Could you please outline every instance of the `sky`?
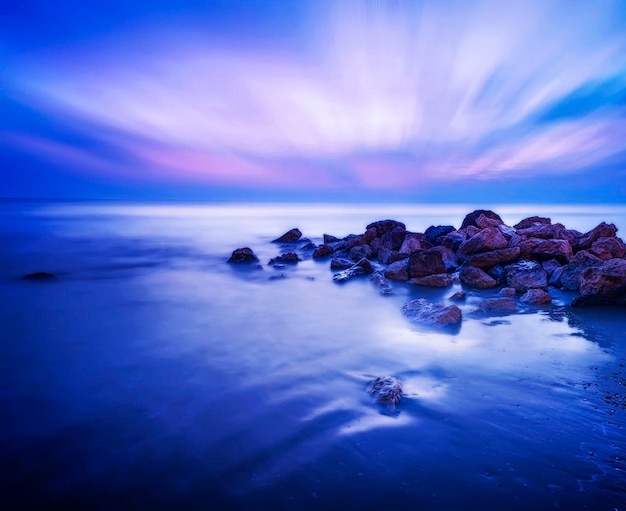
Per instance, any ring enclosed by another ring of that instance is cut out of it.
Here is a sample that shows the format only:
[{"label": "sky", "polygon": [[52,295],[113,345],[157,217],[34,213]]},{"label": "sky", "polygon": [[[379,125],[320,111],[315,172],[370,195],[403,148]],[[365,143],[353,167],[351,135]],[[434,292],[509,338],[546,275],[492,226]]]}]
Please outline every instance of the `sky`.
[{"label": "sky", "polygon": [[202,200],[281,200],[469,202],[550,202],[625,203],[626,195],[626,3],[622,0],[483,1],[413,0],[192,0],[136,2],[33,1],[3,2],[0,11],[0,197],[100,198]]}]

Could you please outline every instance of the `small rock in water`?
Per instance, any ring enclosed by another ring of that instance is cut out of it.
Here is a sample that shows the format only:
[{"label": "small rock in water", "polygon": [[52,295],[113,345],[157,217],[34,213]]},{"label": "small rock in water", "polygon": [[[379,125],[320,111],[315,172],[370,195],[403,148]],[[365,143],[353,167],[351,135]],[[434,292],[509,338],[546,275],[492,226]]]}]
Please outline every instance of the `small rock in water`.
[{"label": "small rock in water", "polygon": [[412,320],[423,324],[430,325],[442,326],[460,323],[462,319],[462,311],[455,305],[445,306],[441,304],[436,304],[422,298],[409,301],[403,305],[402,310],[403,314],[408,318]]},{"label": "small rock in water", "polygon": [[464,301],[466,298],[466,292],[464,291],[458,291],[449,297],[450,300],[457,301]]},{"label": "small rock in water", "polygon": [[36,272],[29,274],[25,275],[20,279],[25,280],[48,280],[56,278],[57,277],[53,274],[46,272]]},{"label": "small rock in water", "polygon": [[367,389],[368,393],[372,394],[377,402],[387,405],[392,411],[400,401],[402,396],[403,391],[401,383],[397,378],[390,376],[386,376],[384,377],[378,377],[371,382],[370,383]]},{"label": "small rock in water", "polygon": [[547,292],[540,289],[529,289],[525,294],[520,297],[520,301],[527,304],[534,305],[539,305],[548,304],[552,302],[551,295]]},{"label": "small rock in water", "polygon": [[242,264],[249,263],[258,262],[258,258],[250,248],[245,247],[243,248],[239,248],[234,250],[231,256],[228,261],[228,263]]}]

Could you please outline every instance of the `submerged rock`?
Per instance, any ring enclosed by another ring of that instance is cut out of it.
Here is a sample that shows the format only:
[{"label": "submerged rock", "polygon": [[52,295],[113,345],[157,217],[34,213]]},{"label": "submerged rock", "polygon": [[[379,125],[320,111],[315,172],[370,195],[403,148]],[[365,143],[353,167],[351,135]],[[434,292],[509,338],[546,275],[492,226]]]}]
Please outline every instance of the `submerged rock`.
[{"label": "submerged rock", "polygon": [[403,390],[401,383],[397,378],[390,376],[386,376],[384,377],[378,377],[369,383],[367,390],[368,393],[372,394],[377,402],[387,405],[393,411],[402,398]]},{"label": "submerged rock", "polygon": [[249,247],[242,247],[234,250],[231,256],[228,260],[228,263],[241,264],[245,264],[259,262],[258,257],[254,253]]},{"label": "submerged rock", "polygon": [[374,271],[373,267],[369,260],[363,258],[349,268],[339,272],[332,277],[335,282],[344,282],[353,278],[364,275],[373,273]]},{"label": "submerged rock", "polygon": [[377,287],[382,295],[389,295],[392,291],[392,287],[390,283],[384,276],[380,271],[376,271],[370,275],[370,280],[375,287]]},{"label": "submerged rock", "polygon": [[47,272],[37,272],[33,273],[27,274],[21,277],[22,280],[29,280],[34,281],[49,280],[54,279],[57,277],[55,275]]},{"label": "submerged rock", "polygon": [[293,228],[278,238],[272,241],[278,243],[289,243],[298,241],[302,236],[302,232],[297,228]]},{"label": "submerged rock", "polygon": [[456,324],[460,323],[462,319],[462,312],[457,306],[453,305],[446,306],[441,304],[436,304],[422,298],[412,300],[404,304],[402,308],[403,314],[408,318],[414,321],[427,325],[442,326]]}]

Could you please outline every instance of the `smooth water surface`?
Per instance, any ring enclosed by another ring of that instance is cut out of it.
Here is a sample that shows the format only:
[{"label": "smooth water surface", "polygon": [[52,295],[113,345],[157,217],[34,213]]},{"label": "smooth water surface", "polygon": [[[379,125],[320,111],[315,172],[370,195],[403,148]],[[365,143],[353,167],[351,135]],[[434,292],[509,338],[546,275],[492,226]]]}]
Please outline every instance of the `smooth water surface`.
[{"label": "smooth water surface", "polygon": [[[626,510],[626,316],[623,308],[569,309],[572,294],[553,291],[554,304],[541,308],[528,307],[515,315],[489,317],[472,312],[477,301],[496,292],[468,292],[460,331],[429,330],[408,322],[399,312],[403,303],[419,296],[443,302],[461,286],[430,291],[396,283],[391,296],[381,296],[366,278],[335,285],[327,261],[307,260],[277,271],[265,264],[284,248],[270,241],[294,226],[318,244],[324,232],[340,236],[362,232],[368,223],[388,217],[403,221],[410,230],[423,232],[430,224],[459,224],[473,206],[429,207],[402,206],[230,205],[213,206],[116,203],[6,203],[0,205],[0,392],[0,509],[377,509],[383,506],[422,510],[576,509]],[[547,215],[571,228],[585,231],[605,220],[626,229],[626,208],[494,208],[510,225],[531,214]],[[395,412],[375,404],[365,390],[370,379],[391,374],[403,381],[406,395]],[[251,246],[263,263],[263,270],[242,270],[225,263],[234,247]],[[58,275],[52,282],[22,282],[20,275],[44,270]]]}]

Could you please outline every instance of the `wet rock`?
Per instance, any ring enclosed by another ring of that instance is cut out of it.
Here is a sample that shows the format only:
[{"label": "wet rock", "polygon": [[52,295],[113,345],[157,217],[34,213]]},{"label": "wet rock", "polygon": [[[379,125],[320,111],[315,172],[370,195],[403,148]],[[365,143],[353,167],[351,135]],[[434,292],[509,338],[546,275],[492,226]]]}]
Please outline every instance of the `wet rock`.
[{"label": "wet rock", "polygon": [[333,254],[334,252],[333,248],[329,245],[323,244],[318,247],[313,253],[312,257],[315,259],[319,259],[327,257]]},{"label": "wet rock", "polygon": [[313,251],[318,247],[314,243],[309,241],[310,242],[306,242],[300,249],[300,250],[305,251]]},{"label": "wet rock", "polygon": [[347,248],[347,242],[343,240],[339,240],[341,241],[333,242],[329,243],[328,246],[332,248],[332,249],[335,253],[343,250]]},{"label": "wet rock", "polygon": [[350,259],[357,261],[363,258],[369,258],[372,254],[372,250],[368,245],[365,244],[353,247],[351,248],[349,254]]},{"label": "wet rock", "polygon": [[464,256],[469,256],[475,254],[506,248],[508,246],[508,242],[499,229],[493,227],[483,229],[463,243],[459,248],[459,257]]},{"label": "wet rock", "polygon": [[454,305],[445,306],[441,304],[436,304],[421,298],[409,301],[403,305],[402,310],[403,314],[408,318],[412,320],[426,325],[441,326],[456,324],[460,323],[462,319],[462,314],[460,309]]},{"label": "wet rock", "polygon": [[410,284],[428,287],[433,287],[442,288],[451,286],[453,283],[453,278],[445,272],[440,274],[436,274],[415,278],[410,279],[409,282]]},{"label": "wet rock", "polygon": [[481,269],[471,266],[465,266],[461,268],[459,275],[461,282],[467,286],[479,289],[484,289],[496,287],[498,282]]},{"label": "wet rock", "polygon": [[362,258],[357,262],[353,265],[360,267],[364,270],[366,274],[371,274],[375,271],[373,266],[371,262],[366,258]]},{"label": "wet rock", "polygon": [[376,230],[376,237],[381,237],[385,234],[399,228],[402,230],[406,230],[406,227],[404,223],[393,220],[386,219],[388,220],[383,220],[377,221],[367,225],[366,229],[375,228]]},{"label": "wet rock", "polygon": [[376,401],[387,406],[393,411],[401,399],[403,394],[401,382],[397,378],[390,376],[386,376],[384,377],[378,377],[371,382],[370,383],[367,389],[368,393],[372,394]]},{"label": "wet rock", "polygon": [[362,276],[366,274],[366,271],[360,266],[353,265],[349,268],[341,271],[337,273],[333,276],[333,281],[340,283],[345,282],[354,278]]},{"label": "wet rock", "polygon": [[370,280],[375,287],[377,287],[382,295],[389,295],[392,291],[392,287],[390,283],[384,276],[380,271],[376,271],[370,275]]},{"label": "wet rock", "polygon": [[234,250],[231,256],[228,260],[228,263],[235,264],[246,264],[258,262],[258,258],[251,249],[247,247],[243,247]]},{"label": "wet rock", "polygon": [[332,258],[330,264],[330,268],[332,269],[336,269],[340,270],[347,269],[354,265],[354,262],[348,259],[342,258]]},{"label": "wet rock", "polygon": [[431,243],[427,241],[424,235],[416,233],[407,233],[399,250],[400,253],[406,254],[410,254],[418,250],[421,250],[431,248]]},{"label": "wet rock", "polygon": [[603,222],[597,226],[590,231],[582,235],[579,241],[579,249],[586,249],[590,248],[593,244],[601,238],[615,237],[617,230],[616,226],[613,224],[608,224]]},{"label": "wet rock", "polygon": [[545,240],[534,238],[522,238],[519,240],[516,238],[511,240],[513,244],[516,243],[520,250],[520,257],[526,260],[530,260],[532,257],[533,250]]},{"label": "wet rock", "polygon": [[397,281],[409,281],[408,263],[408,259],[403,260],[397,261],[389,265],[385,271],[384,275],[387,279]]},{"label": "wet rock", "polygon": [[562,287],[561,276],[562,272],[566,268],[562,266],[555,269],[550,276],[548,282],[549,286],[557,287],[558,288]]},{"label": "wet rock", "polygon": [[547,274],[541,265],[535,261],[521,261],[505,267],[505,273],[507,282],[509,286],[515,288],[517,292],[523,293],[532,288],[547,288]]},{"label": "wet rock", "polygon": [[342,241],[341,239],[332,235],[327,234],[323,234],[323,243],[326,244],[334,243]]},{"label": "wet rock", "polygon": [[516,230],[512,227],[508,226],[504,224],[499,224],[498,228],[503,235],[509,241],[512,237],[516,235]]},{"label": "wet rock", "polygon": [[506,287],[506,288],[501,289],[498,295],[502,297],[515,298],[516,296],[516,292],[515,288],[510,287]]},{"label": "wet rock", "polygon": [[520,247],[509,247],[482,253],[470,256],[465,260],[465,264],[483,269],[489,268],[499,264],[509,263],[514,261],[520,257]]},{"label": "wet rock", "polygon": [[501,297],[497,298],[492,298],[483,300],[477,305],[476,309],[478,312],[493,313],[509,313],[517,311],[518,306],[516,301],[509,297]]},{"label": "wet rock", "polygon": [[33,273],[27,274],[21,277],[22,280],[38,281],[51,280],[57,278],[54,274],[46,272],[37,272]]},{"label": "wet rock", "polygon": [[432,226],[428,227],[424,233],[427,240],[434,245],[439,245],[442,241],[445,236],[451,232],[455,231],[455,227],[449,225],[445,226],[439,225],[441,226]]},{"label": "wet rock", "polygon": [[467,238],[467,233],[464,231],[454,231],[449,233],[442,238],[441,245],[450,249],[456,252],[461,245]]},{"label": "wet rock", "polygon": [[442,254],[441,255],[447,272],[453,271],[457,269],[459,265],[457,261],[455,253],[450,248],[443,246],[436,246],[431,249],[438,252]]},{"label": "wet rock", "polygon": [[520,302],[533,305],[539,305],[548,304],[552,302],[552,298],[549,293],[540,289],[530,289],[520,297]]},{"label": "wet rock", "polygon": [[567,263],[569,259],[573,256],[573,252],[572,247],[568,241],[563,239],[550,239],[540,241],[531,251],[531,258],[541,261],[554,259],[563,264]]},{"label": "wet rock", "polygon": [[544,269],[545,270],[548,277],[550,279],[555,270],[561,266],[559,262],[554,259],[553,259],[541,262],[541,264]]},{"label": "wet rock", "polygon": [[278,238],[272,241],[278,243],[289,243],[298,241],[302,236],[301,231],[297,228],[293,228]]},{"label": "wet rock", "polygon": [[268,264],[274,266],[280,264],[296,264],[301,260],[297,254],[292,252],[282,254],[277,257],[271,259]]},{"label": "wet rock", "polygon": [[465,301],[467,296],[465,291],[458,291],[449,297],[449,300],[456,301]]},{"label": "wet rock", "polygon": [[421,277],[435,274],[446,273],[446,269],[441,252],[434,249],[427,250],[419,250],[409,257],[408,264],[409,277]]},{"label": "wet rock", "polygon": [[546,217],[535,216],[531,216],[522,220],[513,227],[516,229],[525,229],[537,224],[550,225],[551,223],[551,219]]},{"label": "wet rock", "polygon": [[578,290],[579,286],[579,276],[584,269],[592,267],[600,267],[604,261],[585,250],[582,250],[573,256],[569,261],[560,274],[560,278],[561,286],[569,290]]},{"label": "wet rock", "polygon": [[626,303],[626,260],[615,258],[605,262],[600,267],[592,267],[584,269],[580,275],[580,292],[581,296],[575,299],[572,303],[573,306],[586,306],[606,304],[622,304]]},{"label": "wet rock", "polygon": [[603,237],[594,242],[589,250],[590,253],[599,257],[599,256],[596,252],[600,250],[608,252],[612,258],[623,258],[626,254],[626,246],[620,238],[614,237]]},{"label": "wet rock", "polygon": [[500,223],[503,223],[501,217],[494,212],[490,210],[484,210],[480,209],[474,211],[470,213],[465,217],[461,226],[461,230],[465,228],[472,225],[477,227],[476,220],[482,215],[488,218],[500,221]]}]

